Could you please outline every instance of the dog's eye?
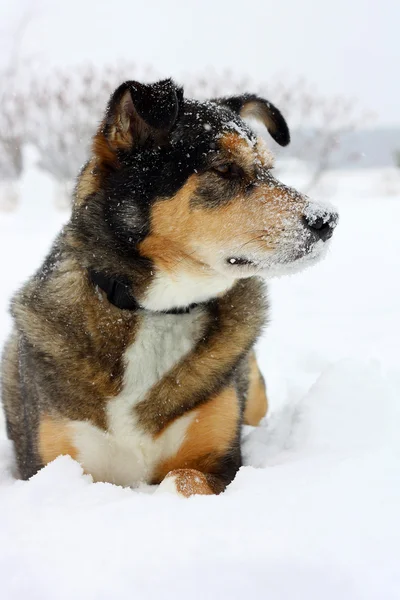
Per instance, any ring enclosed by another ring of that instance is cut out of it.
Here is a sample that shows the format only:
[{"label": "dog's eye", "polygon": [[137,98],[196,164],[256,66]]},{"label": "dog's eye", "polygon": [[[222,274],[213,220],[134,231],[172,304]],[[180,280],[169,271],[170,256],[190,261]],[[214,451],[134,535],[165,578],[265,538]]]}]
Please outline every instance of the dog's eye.
[{"label": "dog's eye", "polygon": [[242,177],[243,173],[242,169],[234,163],[226,163],[219,165],[215,166],[213,169],[216,173],[226,178],[238,178]]}]

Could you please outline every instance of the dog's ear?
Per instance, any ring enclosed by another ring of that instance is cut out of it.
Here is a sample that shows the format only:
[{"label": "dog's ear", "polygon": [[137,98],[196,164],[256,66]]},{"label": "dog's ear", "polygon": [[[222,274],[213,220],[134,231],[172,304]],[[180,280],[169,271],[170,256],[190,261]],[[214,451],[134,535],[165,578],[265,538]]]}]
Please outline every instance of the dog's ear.
[{"label": "dog's ear", "polygon": [[263,123],[272,137],[279,145],[284,146],[288,145],[290,141],[290,133],[286,122],[280,111],[270,102],[253,94],[244,94],[242,95],[213,99],[213,102],[226,106],[234,112],[244,118],[249,117],[255,118]]},{"label": "dog's ear", "polygon": [[110,98],[103,121],[94,139],[93,149],[95,154],[105,162],[116,162],[116,151],[163,144],[176,121],[183,98],[183,90],[175,85],[171,79],[166,79],[153,84],[144,84],[134,81],[128,81],[119,86]]}]

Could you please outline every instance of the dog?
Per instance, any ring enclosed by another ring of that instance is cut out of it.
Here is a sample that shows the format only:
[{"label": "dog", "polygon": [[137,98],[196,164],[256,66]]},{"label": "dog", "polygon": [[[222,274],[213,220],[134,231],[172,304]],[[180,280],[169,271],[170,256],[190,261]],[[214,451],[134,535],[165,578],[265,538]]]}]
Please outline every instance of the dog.
[{"label": "dog", "polygon": [[255,358],[254,345],[266,322],[268,306],[263,280],[310,266],[322,257],[337,222],[337,214],[278,181],[273,174],[273,155],[242,118],[257,118],[280,146],[289,144],[289,129],[280,111],[271,103],[253,93],[201,102],[185,98],[182,88],[169,79],[150,84],[128,81],[119,86],[109,99],[104,118],[93,139],[91,157],[77,178],[71,218],[60,233],[42,266],[14,297],[10,305],[15,327],[4,349],[2,364],[2,396],[8,435],[14,444],[19,476],[26,480],[59,455],[71,455],[93,479],[130,487],[144,482],[186,497],[196,494],[220,494],[231,481],[242,464],[240,437],[242,423],[257,425],[266,413],[268,405],[264,382]]}]

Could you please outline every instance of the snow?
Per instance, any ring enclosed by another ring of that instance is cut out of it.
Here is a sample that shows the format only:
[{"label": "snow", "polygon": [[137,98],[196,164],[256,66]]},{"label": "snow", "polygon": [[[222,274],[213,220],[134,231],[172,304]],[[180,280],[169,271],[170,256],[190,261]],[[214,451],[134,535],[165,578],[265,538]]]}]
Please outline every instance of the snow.
[{"label": "snow", "polygon": [[[268,598],[279,600],[298,598],[333,600],[396,600],[400,597],[400,435],[400,360],[399,356],[400,296],[398,281],[400,254],[400,172],[376,171],[327,174],[319,189],[322,198],[328,189],[341,215],[330,253],[322,263],[298,275],[273,281],[270,287],[272,310],[271,323],[258,347],[260,364],[267,380],[271,409],[268,419],[258,428],[246,427],[243,433],[245,465],[223,496],[182,499],[167,493],[156,494],[150,485],[134,490],[93,482],[70,457],[60,457],[27,482],[14,480],[12,451],[2,429],[0,436],[0,597],[9,600],[160,598]],[[5,311],[12,291],[37,267],[55,233],[68,216],[51,207],[52,182],[31,168],[22,181],[23,204],[16,213],[0,213],[1,290],[0,297],[0,335],[2,343],[11,324]],[[301,172],[281,174],[285,182],[301,185]]]}]

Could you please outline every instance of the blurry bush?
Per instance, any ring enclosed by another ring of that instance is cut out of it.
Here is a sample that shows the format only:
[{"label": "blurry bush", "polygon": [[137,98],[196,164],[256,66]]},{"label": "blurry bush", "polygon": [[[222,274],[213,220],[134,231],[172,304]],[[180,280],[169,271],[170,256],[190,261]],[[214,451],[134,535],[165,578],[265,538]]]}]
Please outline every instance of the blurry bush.
[{"label": "blurry bush", "polygon": [[22,151],[23,145],[27,139],[27,103],[24,95],[16,91],[16,81],[13,73],[7,69],[0,73],[0,191],[0,208],[4,210],[13,210],[18,202],[18,181],[22,173],[23,168]]},{"label": "blurry bush", "polygon": [[[10,187],[22,174],[22,146],[26,143],[34,144],[40,156],[39,166],[56,180],[56,202],[60,207],[70,203],[74,179],[87,158],[91,139],[102,116],[108,97],[117,85],[127,79],[150,81],[159,78],[150,68],[140,69],[134,64],[125,63],[103,67],[84,65],[72,70],[58,70],[45,74],[32,71],[16,75],[8,71],[0,75],[1,92],[0,135],[0,178]],[[363,118],[358,115],[353,103],[340,99],[323,99],[303,79],[289,84],[257,84],[249,79],[237,77],[230,70],[222,73],[208,72],[198,75],[189,74],[183,78],[186,95],[200,99],[241,93],[248,91],[268,98],[281,109],[295,133],[289,155],[309,162],[313,165],[309,178],[309,188],[314,186],[325,170],[329,168],[332,158],[340,145],[341,136],[361,124]],[[259,133],[266,136],[265,131],[257,126]]]},{"label": "blurry bush", "polygon": [[57,180],[56,201],[60,207],[70,203],[75,178],[88,156],[91,139],[101,119],[110,94],[123,80],[135,77],[137,70],[133,64],[123,64],[118,66],[107,66],[100,69],[90,65],[83,65],[73,70],[52,72],[45,78],[36,78],[31,83],[30,90],[29,141],[37,147],[40,157],[39,167],[51,174]]}]

